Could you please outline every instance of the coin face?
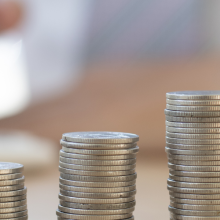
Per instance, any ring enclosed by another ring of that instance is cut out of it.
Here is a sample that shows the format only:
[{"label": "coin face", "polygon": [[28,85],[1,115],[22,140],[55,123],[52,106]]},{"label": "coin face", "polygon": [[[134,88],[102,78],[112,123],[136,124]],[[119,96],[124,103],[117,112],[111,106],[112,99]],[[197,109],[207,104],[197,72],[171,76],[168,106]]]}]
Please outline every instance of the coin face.
[{"label": "coin face", "polygon": [[133,143],[138,141],[139,140],[139,136],[130,133],[112,132],[73,132],[71,133],[67,133],[63,134],[62,139],[65,141],[76,142],[83,143],[87,143],[106,144],[114,144],[123,143],[121,144],[129,143]]},{"label": "coin face", "polygon": [[20,173],[22,172],[24,167],[23,166],[23,165],[17,163],[1,162],[0,163],[0,174],[5,174],[16,173]]}]

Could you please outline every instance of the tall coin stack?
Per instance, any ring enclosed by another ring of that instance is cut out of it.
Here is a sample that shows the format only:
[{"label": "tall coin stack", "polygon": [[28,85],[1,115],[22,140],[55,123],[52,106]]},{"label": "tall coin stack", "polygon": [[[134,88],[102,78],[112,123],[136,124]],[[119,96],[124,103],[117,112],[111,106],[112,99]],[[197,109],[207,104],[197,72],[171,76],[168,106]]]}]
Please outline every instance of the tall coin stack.
[{"label": "tall coin stack", "polygon": [[220,220],[220,91],[187,91],[185,92],[172,92],[166,94],[167,104],[165,111],[166,117],[166,150],[168,157],[169,176],[168,183],[168,188],[170,196],[170,204],[169,208],[170,214],[170,219],[175,220]]},{"label": "tall coin stack", "polygon": [[23,165],[15,163],[12,163],[0,162],[0,219],[3,220],[28,220],[27,209],[26,193],[27,189],[24,185],[24,177],[22,173],[23,167]]},{"label": "tall coin stack", "polygon": [[58,220],[114,220],[119,219],[134,220],[133,213],[135,206],[136,182],[137,175],[135,171],[136,161],[136,155],[139,149],[136,142],[140,139],[137,135],[128,133],[108,132],[75,132],[63,134],[61,142],[62,148],[60,151],[60,161],[59,165],[60,177],[60,192],[59,196],[60,202],[57,212]]}]

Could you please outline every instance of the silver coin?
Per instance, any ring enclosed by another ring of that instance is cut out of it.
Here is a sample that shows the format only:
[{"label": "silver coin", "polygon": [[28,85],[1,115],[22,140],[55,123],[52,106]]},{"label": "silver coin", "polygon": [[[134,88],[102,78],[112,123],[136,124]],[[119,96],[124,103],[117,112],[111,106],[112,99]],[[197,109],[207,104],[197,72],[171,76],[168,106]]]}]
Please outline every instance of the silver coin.
[{"label": "silver coin", "polygon": [[175,203],[185,204],[198,205],[208,205],[206,206],[218,205],[219,207],[220,203],[220,200],[199,200],[185,199],[177,198],[170,196],[170,200]]},{"label": "silver coin", "polygon": [[27,203],[26,199],[23,200],[11,202],[0,202],[0,209],[9,208],[17,207],[22,206],[27,204]]},{"label": "silver coin", "polygon": [[171,105],[175,105],[190,106],[216,106],[220,105],[220,100],[182,100],[174,99],[176,100],[170,99],[166,99],[166,103]]},{"label": "silver coin", "polygon": [[[71,219],[62,218],[58,216],[57,219],[58,220],[69,220]],[[124,219],[125,220],[134,220],[134,216],[132,216],[132,217]]]},{"label": "silver coin", "polygon": [[185,150],[173,149],[166,147],[165,146],[165,150],[168,154],[179,155],[185,155],[189,156],[187,155],[196,156],[205,156],[216,155],[220,155],[220,150],[213,150],[207,151],[209,150],[205,151],[207,150],[198,151],[200,150]]},{"label": "silver coin", "polygon": [[169,211],[175,214],[182,215],[200,216],[217,216],[219,215],[219,211],[204,211],[198,210],[200,211],[196,210],[189,210],[179,209],[169,206]]},{"label": "silver coin", "polygon": [[58,207],[59,211],[66,213],[76,214],[83,215],[114,215],[125,214],[130,213],[134,211],[134,207],[124,209],[114,210],[92,210],[78,209],[70,208],[61,206],[60,204]]},{"label": "silver coin", "polygon": [[170,174],[169,175],[169,179],[181,182],[185,182],[198,183],[220,183],[220,178],[209,178],[205,177],[203,178],[195,177],[191,177],[177,176]]},{"label": "silver coin", "polygon": [[26,194],[27,190],[27,189],[25,186],[23,189],[12,191],[0,192],[0,200],[3,199],[1,197],[11,197],[18,196]]},{"label": "silver coin", "polygon": [[176,187],[189,188],[197,188],[195,189],[199,188],[206,189],[212,188],[210,189],[215,188],[220,188],[220,183],[202,183],[186,182],[181,182],[170,179],[168,179],[167,182],[168,185]]},{"label": "silver coin", "polygon": [[135,173],[135,169],[122,171],[92,171],[76,170],[70,169],[59,167],[59,171],[66,174],[78,175],[87,176],[107,177],[110,176],[123,176],[130,175]]},{"label": "silver coin", "polygon": [[105,177],[89,176],[84,176],[76,175],[64,174],[62,173],[60,174],[61,178],[68,180],[78,181],[87,182],[122,182],[135,180],[137,178],[137,174],[136,173],[131,175],[123,176],[117,176]]},{"label": "silver coin", "polygon": [[121,166],[86,166],[73,164],[65,163],[60,161],[59,163],[60,167],[76,170],[91,171],[115,171],[126,170],[130,170],[135,169],[136,165],[136,164]]},{"label": "silver coin", "polygon": [[11,180],[15,179],[19,179],[23,177],[23,174],[21,173],[15,173],[13,174],[0,174],[0,181]]},{"label": "silver coin", "polygon": [[168,120],[165,121],[166,126],[176,128],[200,128],[198,129],[204,128],[202,129],[207,128],[220,128],[220,123],[195,123],[179,122],[166,121]]},{"label": "silver coin", "polygon": [[200,205],[186,204],[182,204],[170,201],[170,206],[178,209],[192,210],[201,211],[219,211],[220,209],[220,205]]},{"label": "silver coin", "polygon": [[1,162],[0,163],[0,174],[5,174],[16,173],[20,173],[22,172],[24,167],[23,166],[23,165],[17,163]]},{"label": "silver coin", "polygon": [[166,98],[168,99],[172,99],[177,100],[175,99],[186,100],[216,100],[220,99],[220,91],[179,91],[175,92],[172,92],[166,93]]},{"label": "silver coin", "polygon": [[111,210],[124,209],[128,208],[135,207],[136,202],[134,201],[129,202],[125,203],[113,204],[92,204],[74,203],[66,202],[62,200],[60,200],[60,205],[63,205],[61,206],[66,207],[78,209],[95,210]]},{"label": "silver coin", "polygon": [[194,118],[190,117],[181,117],[167,116],[166,114],[166,120],[170,122],[177,122],[192,123],[219,123],[220,121],[220,117],[209,117],[207,118],[203,117],[199,118],[201,117]]},{"label": "silver coin", "polygon": [[113,220],[114,218],[114,220],[119,219],[126,219],[130,217],[132,217],[132,213],[115,215],[84,215],[70,214],[62,212],[58,210],[57,210],[56,214],[61,217],[64,218],[70,219],[87,220],[111,220],[109,219]]},{"label": "silver coin", "polygon": [[84,182],[78,181],[66,180],[60,177],[59,180],[60,183],[66,185],[70,186],[87,187],[98,187],[96,188],[102,187],[106,188],[109,187],[107,188],[122,187],[131,186],[136,184],[136,180],[121,182]]},{"label": "silver coin", "polygon": [[183,150],[205,150],[209,151],[210,150],[220,150],[220,145],[192,145],[178,144],[166,143],[166,146],[169,148]]},{"label": "silver coin", "polygon": [[8,186],[20,184],[24,183],[24,179],[25,180],[24,176],[18,179],[6,180],[0,180],[0,186]]},{"label": "silver coin", "polygon": [[11,218],[24,217],[27,215],[27,210],[25,210],[23,211],[11,213],[1,213],[0,215],[0,219],[10,219],[11,220]]},{"label": "silver coin", "polygon": [[188,139],[218,139],[220,138],[220,134],[195,134],[179,133],[172,133],[167,131],[166,134],[167,137],[173,138]]},{"label": "silver coin", "polygon": [[84,160],[68,158],[60,156],[60,161],[66,163],[74,164],[76,165],[93,166],[120,166],[131,165],[136,163],[136,159],[122,160]]},{"label": "silver coin", "polygon": [[179,111],[167,109],[165,109],[165,115],[169,116],[178,117],[187,117],[196,118],[200,118],[205,117],[203,118],[214,117],[220,117],[220,112],[218,111]]},{"label": "silver coin", "polygon": [[174,220],[220,220],[220,217],[216,216],[188,216],[180,215],[176,215],[172,213],[170,213],[171,218],[169,219]]},{"label": "silver coin", "polygon": [[100,155],[104,156],[115,155],[120,155],[133,154],[138,153],[139,149],[139,147],[137,146],[134,148],[127,149],[113,150],[91,150],[81,149],[77,149],[62,147],[62,149],[64,152],[71,153],[79,154],[94,155]]},{"label": "silver coin", "polygon": [[177,111],[184,111],[195,112],[199,112],[218,111],[220,110],[220,106],[188,106],[174,105],[166,104],[166,108],[170,110]]},{"label": "silver coin", "polygon": [[101,198],[105,199],[103,198],[125,198],[133,196],[136,194],[136,190],[131,191],[127,192],[113,193],[90,193],[80,192],[68,191],[60,189],[60,194],[66,196],[82,198],[97,198],[97,199]]},{"label": "silver coin", "polygon": [[25,188],[24,187],[24,182],[23,184],[8,186],[0,186],[0,194],[2,192],[13,191],[21,189]]},{"label": "silver coin", "polygon": [[23,205],[23,206],[14,207],[6,208],[0,208],[0,217],[1,215],[1,214],[10,213],[14,213],[23,211],[27,209],[27,205]]},{"label": "silver coin", "polygon": [[135,196],[133,196],[125,198],[106,198],[102,199],[92,198],[82,198],[66,196],[59,194],[59,199],[68,202],[75,203],[92,204],[114,204],[125,203],[130,202],[135,200]]},{"label": "silver coin", "polygon": [[188,188],[176,187],[168,185],[167,186],[168,190],[173,192],[189,194],[199,194],[203,195],[205,194],[209,195],[214,194],[220,194],[220,188],[209,188],[211,189],[207,188],[202,189],[200,188]]},{"label": "silver coin", "polygon": [[214,134],[212,135],[220,133],[220,128],[186,128],[172,127],[166,126],[166,131],[171,133],[175,132],[173,133],[183,133],[188,135],[195,134],[195,135],[200,134],[209,135]]},{"label": "silver coin", "polygon": [[61,145],[65,147],[81,149],[99,150],[108,149],[110,150],[115,149],[121,149],[134,148],[136,146],[136,142],[127,144],[96,144],[77,143],[72,142],[68,142],[61,139],[60,142]]},{"label": "silver coin", "polygon": [[27,199],[26,198],[26,194],[18,196],[1,197],[0,198],[0,203],[5,203],[19,201]]},{"label": "silver coin", "polygon": [[4,220],[28,220],[28,215],[25,216],[19,217],[18,217],[7,219],[1,219]]},{"label": "silver coin", "polygon": [[62,136],[62,140],[72,142],[86,143],[103,144],[118,144],[123,143],[121,144],[129,143],[133,143],[138,141],[139,140],[139,136],[135,134],[118,132],[104,132],[100,131],[102,132],[80,132],[64,133]]},{"label": "silver coin", "polygon": [[87,155],[81,154],[67,153],[62,150],[60,150],[60,156],[68,158],[80,159],[87,160],[123,160],[134,159],[136,158],[136,154],[132,154],[118,155],[103,156],[97,155]]},{"label": "silver coin", "polygon": [[196,194],[180,193],[171,191],[169,192],[170,196],[177,198],[187,199],[198,200],[210,200],[208,201],[216,200],[220,200],[220,194],[205,194],[207,195],[200,194]]},{"label": "silver coin", "polygon": [[167,154],[168,158],[172,160],[187,161],[193,161],[198,162],[196,161],[200,162],[199,161],[203,162],[212,161],[210,162],[214,161],[213,162],[220,160],[220,155],[203,156],[197,156],[183,155],[171,154]]},{"label": "silver coin", "polygon": [[68,191],[80,192],[95,193],[112,193],[127,192],[131,191],[136,190],[136,185],[129,186],[125,187],[113,187],[109,188],[99,187],[101,188],[93,187],[95,188],[89,187],[79,187],[64,185],[60,183],[59,185],[60,189]]},{"label": "silver coin", "polygon": [[178,176],[193,177],[198,177],[203,178],[201,177],[210,178],[210,177],[213,178],[218,177],[219,179],[220,175],[220,172],[200,172],[184,171],[178,171],[170,169],[170,171],[169,169],[170,174]]},{"label": "silver coin", "polygon": [[177,160],[169,159],[168,162],[176,165],[184,165],[188,166],[186,165],[193,166],[220,166],[220,161],[196,161],[198,160],[194,161],[186,160],[187,161],[183,160]]},{"label": "silver coin", "polygon": [[166,142],[176,144],[193,145],[219,145],[220,143],[220,139],[186,139],[174,138],[166,137]]}]

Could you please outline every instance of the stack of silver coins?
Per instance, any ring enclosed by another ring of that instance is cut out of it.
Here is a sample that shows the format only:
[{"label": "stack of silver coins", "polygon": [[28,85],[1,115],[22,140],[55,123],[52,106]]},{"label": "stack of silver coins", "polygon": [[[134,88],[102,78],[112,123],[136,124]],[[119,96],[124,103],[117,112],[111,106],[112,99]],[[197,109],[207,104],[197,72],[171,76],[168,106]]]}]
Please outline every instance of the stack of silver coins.
[{"label": "stack of silver coins", "polygon": [[168,157],[169,176],[168,183],[168,188],[170,196],[170,204],[169,208],[170,214],[170,219],[175,220],[220,220],[220,91],[188,91],[186,92],[172,92],[166,94],[167,104],[165,111],[166,119],[166,150]]},{"label": "stack of silver coins", "polygon": [[25,179],[22,173],[23,167],[23,165],[15,163],[12,163],[0,162],[0,219],[3,220],[27,220],[28,218],[26,195],[27,188],[24,185],[24,181]]},{"label": "stack of silver coins", "polygon": [[62,148],[60,151],[60,160],[59,165],[60,177],[59,181],[60,191],[59,197],[60,201],[57,212],[58,220],[70,219],[75,220],[81,219],[86,220],[114,220],[119,219],[134,220],[133,213],[135,206],[136,182],[137,175],[135,171],[136,161],[136,155],[139,149],[137,145],[139,138],[137,135],[128,133],[108,132],[74,132],[63,134],[61,142]]}]

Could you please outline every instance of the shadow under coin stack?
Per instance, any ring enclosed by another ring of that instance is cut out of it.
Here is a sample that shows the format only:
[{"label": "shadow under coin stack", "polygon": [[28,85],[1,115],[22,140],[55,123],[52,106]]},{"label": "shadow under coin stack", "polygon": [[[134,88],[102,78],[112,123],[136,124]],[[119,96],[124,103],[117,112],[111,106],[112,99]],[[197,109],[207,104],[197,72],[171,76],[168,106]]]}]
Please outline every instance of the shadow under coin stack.
[{"label": "shadow under coin stack", "polygon": [[0,219],[3,220],[26,220],[28,219],[27,210],[26,193],[27,189],[24,185],[24,176],[22,175],[23,165],[15,163],[12,163],[0,162]]},{"label": "shadow under coin stack", "polygon": [[63,134],[61,142],[62,148],[60,151],[60,162],[59,166],[60,176],[60,192],[59,196],[60,202],[57,212],[58,220],[72,219],[73,220],[114,220],[119,219],[134,220],[133,213],[135,206],[136,182],[137,175],[135,171],[136,161],[136,154],[139,149],[137,145],[139,138],[136,134],[112,132],[75,132]]},{"label": "shadow under coin stack", "polygon": [[172,92],[166,94],[167,100],[167,109],[165,109],[166,119],[166,150],[168,157],[168,166],[170,170],[168,182],[168,188],[170,195],[170,204],[169,208],[170,214],[170,219],[175,220],[220,220],[220,91],[188,91],[186,92]]}]

